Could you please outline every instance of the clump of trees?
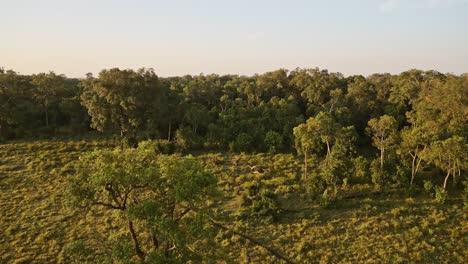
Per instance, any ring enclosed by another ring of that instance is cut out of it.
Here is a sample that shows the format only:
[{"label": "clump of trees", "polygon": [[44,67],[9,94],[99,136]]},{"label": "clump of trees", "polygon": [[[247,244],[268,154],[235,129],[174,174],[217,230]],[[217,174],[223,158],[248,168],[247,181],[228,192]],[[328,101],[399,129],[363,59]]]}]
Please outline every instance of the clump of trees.
[{"label": "clump of trees", "polygon": [[[160,78],[152,69],[124,70],[115,68],[104,70],[95,77],[89,75],[83,79],[72,79],[50,72],[29,76],[2,69],[0,73],[0,140],[50,136],[72,136],[89,131],[89,127],[111,134],[119,134],[132,146],[145,139],[167,140],[160,143],[165,152],[181,151],[186,152],[197,149],[243,152],[296,152],[304,158],[304,179],[314,179],[316,185],[334,189],[338,183],[356,173],[370,175],[376,185],[383,187],[394,184],[411,187],[420,184],[419,175],[423,172],[435,175],[434,179],[444,191],[448,190],[450,181],[459,183],[464,178],[467,166],[466,144],[468,116],[468,75],[443,74],[435,71],[410,70],[397,75],[387,74],[374,74],[366,77],[358,75],[345,77],[341,74],[318,69],[297,69],[290,71],[283,69],[252,76],[224,75],[203,75]],[[360,156],[359,162],[353,161],[356,156]],[[443,174],[442,179],[435,177]]]}]

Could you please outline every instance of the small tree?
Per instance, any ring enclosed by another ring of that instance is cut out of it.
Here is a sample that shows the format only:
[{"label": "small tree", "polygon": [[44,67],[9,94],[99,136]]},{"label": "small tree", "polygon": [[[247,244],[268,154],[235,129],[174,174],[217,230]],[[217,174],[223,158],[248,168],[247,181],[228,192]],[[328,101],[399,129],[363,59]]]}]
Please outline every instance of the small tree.
[{"label": "small tree", "polygon": [[311,133],[309,123],[310,118],[306,123],[301,124],[294,128],[293,130],[295,141],[295,147],[298,154],[304,156],[304,166],[303,171],[304,179],[307,179],[308,175],[308,157],[312,154],[314,149],[316,149],[319,144],[318,139]]},{"label": "small tree", "polygon": [[305,124],[302,124],[294,128],[294,133],[297,152],[304,155],[304,175],[307,179],[307,168],[308,156],[314,153],[319,154],[323,153],[325,149],[325,157],[320,166],[321,168],[322,174],[327,182],[334,185],[337,181],[336,178],[344,166],[344,158],[349,158],[345,155],[349,155],[355,138],[353,127],[341,127],[333,118],[329,113],[321,112],[315,117],[309,118]]},{"label": "small tree", "polygon": [[397,122],[395,118],[391,116],[385,115],[378,118],[374,118],[369,121],[367,130],[372,136],[373,145],[380,150],[380,168],[382,172],[384,169],[385,154],[386,150],[390,148],[396,144],[398,139],[397,132]]},{"label": "small tree", "polygon": [[438,130],[434,122],[426,121],[423,125],[419,126],[405,127],[401,132],[401,138],[402,140],[398,150],[399,154],[404,158],[409,157],[411,161],[411,174],[410,185],[413,185],[414,180],[423,163],[423,154],[430,144],[437,139],[437,134]]},{"label": "small tree", "polygon": [[80,158],[76,168],[76,174],[70,178],[68,192],[70,200],[73,204],[88,208],[92,206],[102,206],[110,211],[115,210],[120,212],[127,224],[136,255],[141,259],[151,259],[163,262],[174,260],[184,261],[197,255],[191,248],[194,242],[202,243],[207,235],[207,218],[203,216],[207,206],[207,201],[216,194],[216,178],[205,170],[193,157],[165,156],[157,156],[154,151],[141,147],[136,149],[112,150],[96,151]]},{"label": "small tree", "polygon": [[466,150],[468,149],[468,145],[463,137],[458,136],[454,136],[445,140],[437,141],[431,144],[424,154],[427,159],[442,170],[446,172],[446,175],[442,187],[445,191],[447,188],[448,179],[452,176],[453,180],[456,181],[457,177],[461,176],[462,171],[468,169],[468,156]]}]

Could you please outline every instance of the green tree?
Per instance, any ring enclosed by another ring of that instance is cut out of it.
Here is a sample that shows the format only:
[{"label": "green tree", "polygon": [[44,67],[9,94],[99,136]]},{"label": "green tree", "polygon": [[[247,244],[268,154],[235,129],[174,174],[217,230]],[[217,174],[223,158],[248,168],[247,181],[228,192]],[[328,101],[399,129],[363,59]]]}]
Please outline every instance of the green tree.
[{"label": "green tree", "polygon": [[136,135],[138,130],[144,128],[151,116],[152,111],[148,111],[153,107],[155,107],[153,103],[159,91],[159,85],[158,78],[152,69],[146,69],[142,68],[137,71],[129,70],[121,70],[117,68],[101,71],[98,78],[87,78],[82,82],[83,92],[81,96],[82,104],[86,107],[91,118],[91,126],[101,131],[110,126],[119,129],[122,138],[127,139],[131,145],[136,145]]},{"label": "green tree", "polygon": [[382,172],[384,168],[385,154],[386,150],[392,147],[396,144],[398,139],[397,130],[397,122],[395,118],[391,116],[385,115],[378,118],[374,118],[370,120],[369,119],[367,131],[372,137],[373,145],[380,150],[380,168]]},{"label": "green tree", "polygon": [[329,113],[321,112],[315,117],[309,118],[306,123],[300,125],[294,128],[295,143],[297,152],[304,155],[304,173],[307,178],[307,157],[313,153],[320,154],[325,148],[325,159],[327,162],[333,159],[332,152],[332,147],[342,131],[342,127],[337,123]]},{"label": "green tree", "polygon": [[192,157],[169,156],[157,156],[153,150],[146,148],[144,143],[142,147],[136,148],[96,151],[82,157],[76,167],[76,173],[69,178],[68,196],[72,204],[87,208],[94,206],[101,206],[108,210],[121,212],[120,217],[127,222],[127,226],[135,253],[139,258],[159,262],[184,261],[200,258],[201,252],[205,252],[210,248],[205,246],[197,247],[208,241],[208,218],[205,216],[209,206],[208,201],[216,195],[216,178],[208,172]]},{"label": "green tree", "polygon": [[432,142],[438,138],[438,133],[437,125],[432,122],[428,120],[420,126],[414,125],[410,127],[405,127],[401,132],[401,143],[399,147],[399,153],[404,159],[409,156],[411,164],[411,174],[410,185],[413,185],[414,180],[417,174],[421,167],[423,160],[423,154]]},{"label": "green tree", "polygon": [[462,172],[468,168],[468,155],[466,151],[468,149],[468,145],[465,138],[458,136],[454,136],[445,140],[441,140],[433,142],[425,152],[425,158],[431,162],[442,170],[446,172],[446,175],[442,187],[445,190],[447,190],[448,179],[452,176],[453,181],[457,181],[457,177],[460,177]]},{"label": "green tree", "polygon": [[36,101],[40,104],[45,116],[45,123],[46,127],[49,127],[49,110],[51,105],[57,103],[59,95],[65,88],[66,81],[65,76],[61,75],[57,75],[53,72],[49,72],[48,74],[44,73],[37,74],[32,76],[32,84],[36,87],[33,91],[33,96]]}]

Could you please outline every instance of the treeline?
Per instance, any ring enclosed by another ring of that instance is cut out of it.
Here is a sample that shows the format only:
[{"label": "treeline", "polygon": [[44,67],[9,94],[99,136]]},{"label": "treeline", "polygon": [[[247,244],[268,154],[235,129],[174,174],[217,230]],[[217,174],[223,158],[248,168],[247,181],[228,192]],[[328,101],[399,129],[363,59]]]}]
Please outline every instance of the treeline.
[{"label": "treeline", "polygon": [[[340,155],[347,158],[372,155],[375,150],[379,151],[379,163],[359,166],[374,166],[376,171],[382,172],[390,159],[408,162],[412,183],[416,172],[425,164],[432,164],[456,178],[466,166],[466,145],[468,110],[468,75],[443,74],[436,71],[409,70],[398,75],[384,74],[375,74],[365,77],[359,75],[346,77],[341,74],[318,69],[297,69],[290,71],[282,69],[255,76],[219,75],[204,75],[161,78],[151,69],[125,70],[115,68],[101,71],[96,78],[89,73],[85,79],[72,79],[51,72],[27,76],[4,70],[0,70],[0,139],[4,140],[35,137],[72,135],[88,132],[90,127],[111,133],[118,133],[132,145],[143,139],[159,139],[159,147],[163,152],[182,151],[193,149],[269,152],[286,152],[296,149],[305,156],[305,171],[307,175],[308,162],[310,158],[325,157],[328,162]],[[399,168],[389,166],[393,172]]]}]

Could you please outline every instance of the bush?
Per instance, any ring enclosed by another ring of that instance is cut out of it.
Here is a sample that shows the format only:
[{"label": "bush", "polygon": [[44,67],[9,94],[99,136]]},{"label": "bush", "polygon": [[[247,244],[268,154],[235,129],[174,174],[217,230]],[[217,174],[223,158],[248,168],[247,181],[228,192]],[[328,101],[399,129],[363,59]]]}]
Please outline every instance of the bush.
[{"label": "bush", "polygon": [[364,157],[363,156],[359,156],[353,160],[354,172],[355,177],[361,179],[370,180],[369,169],[369,164],[368,160]]},{"label": "bush", "polygon": [[187,127],[176,130],[175,135],[175,146],[178,151],[183,152],[184,152],[195,147],[196,147],[196,137],[190,128]]},{"label": "bush", "polygon": [[78,240],[66,244],[63,248],[60,256],[62,260],[63,261],[67,263],[83,263],[88,261],[90,257],[93,253],[93,249],[88,248],[84,241],[85,240]]},{"label": "bush", "polygon": [[375,159],[371,162],[370,167],[372,183],[373,183],[379,188],[384,186],[385,180],[385,172],[381,169],[380,165],[380,161],[379,159]]},{"label": "bush", "polygon": [[263,223],[271,223],[276,221],[281,211],[278,202],[277,197],[274,193],[269,190],[265,189],[261,189],[260,185],[256,182],[249,185],[246,190],[242,197],[241,210],[241,216],[245,216],[260,220]]},{"label": "bush", "polygon": [[400,186],[404,187],[408,187],[410,185],[411,173],[411,172],[408,166],[403,165],[399,164],[396,169],[397,169],[397,172],[394,177],[394,181]]},{"label": "bush", "polygon": [[175,151],[175,143],[168,140],[157,140],[155,146],[155,150],[157,153],[166,154],[173,154]]},{"label": "bush", "polygon": [[326,183],[323,178],[315,175],[316,176],[313,176],[309,179],[307,181],[307,192],[312,198],[317,199],[321,197],[326,188]]},{"label": "bush", "polygon": [[443,204],[445,203],[448,196],[447,192],[441,187],[436,187],[435,190],[435,200],[439,203]]},{"label": "bush", "polygon": [[328,187],[323,193],[320,198],[320,205],[325,208],[329,208],[337,199],[337,194],[336,189]]},{"label": "bush", "polygon": [[427,193],[432,194],[434,187],[433,183],[430,181],[424,181],[424,188]]},{"label": "bush", "polygon": [[265,136],[264,138],[264,142],[267,148],[268,152],[273,153],[279,152],[283,147],[283,138],[279,133],[272,131],[268,131]]},{"label": "bush", "polygon": [[240,133],[233,142],[230,143],[229,147],[231,151],[239,152],[244,151],[249,151],[253,149],[253,143],[254,141],[252,137],[248,134],[244,133]]},{"label": "bush", "polygon": [[146,149],[151,150],[159,154],[173,154],[175,151],[175,146],[174,142],[167,140],[162,139],[158,140],[153,140],[143,141],[139,143],[139,147],[142,148]]}]

